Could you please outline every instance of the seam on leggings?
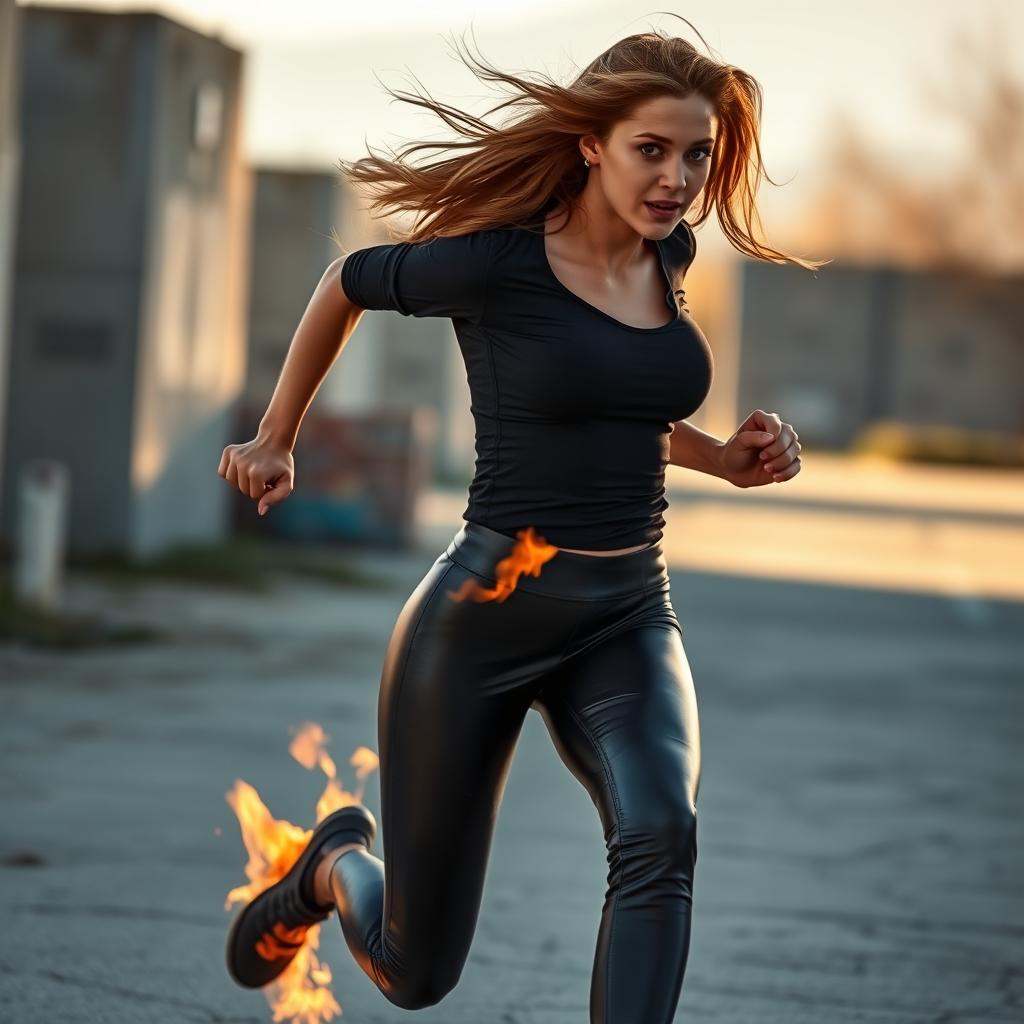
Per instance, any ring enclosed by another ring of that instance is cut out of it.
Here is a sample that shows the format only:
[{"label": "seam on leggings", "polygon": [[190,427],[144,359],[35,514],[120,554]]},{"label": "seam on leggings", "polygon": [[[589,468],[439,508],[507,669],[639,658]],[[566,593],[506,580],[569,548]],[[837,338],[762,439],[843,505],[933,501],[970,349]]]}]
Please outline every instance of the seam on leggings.
[{"label": "seam on leggings", "polygon": [[[514,590],[553,600],[580,603],[589,603],[622,599],[641,593],[646,594],[646,589],[639,588],[627,592],[591,597],[579,597],[557,594],[542,590],[535,590],[520,581],[516,583]],[[466,565],[458,560],[453,553],[447,556],[466,571],[479,578],[485,580],[492,585],[496,584],[497,580],[495,576],[482,573]]]},{"label": "seam on leggings", "polygon": [[618,793],[610,767],[603,751],[589,728],[568,702],[564,701],[564,705],[592,746],[600,759],[603,772],[614,802],[618,834],[620,862],[611,911],[611,923],[609,928],[608,955],[606,964],[605,987],[606,1008],[611,1007],[610,994],[610,969],[617,907],[621,890],[624,884],[626,859],[623,848],[623,831],[621,807]]},{"label": "seam on leggings", "polygon": [[[390,717],[394,718],[394,708],[398,705],[415,639],[427,608],[436,592],[456,564],[452,561],[445,569],[421,605],[418,616],[414,625],[407,644],[405,654],[389,710],[391,712]],[[380,941],[382,952],[384,948],[384,939],[386,935],[388,922],[383,919],[383,906],[382,908],[381,935]],[[386,817],[383,824],[385,833],[390,841],[391,833],[389,829],[390,819]],[[383,961],[384,957],[378,957],[370,950],[370,955],[374,961]],[[387,806],[390,811],[393,803],[388,793]],[[385,877],[387,877],[387,863],[385,863]],[[391,771],[391,778],[395,773]]]}]

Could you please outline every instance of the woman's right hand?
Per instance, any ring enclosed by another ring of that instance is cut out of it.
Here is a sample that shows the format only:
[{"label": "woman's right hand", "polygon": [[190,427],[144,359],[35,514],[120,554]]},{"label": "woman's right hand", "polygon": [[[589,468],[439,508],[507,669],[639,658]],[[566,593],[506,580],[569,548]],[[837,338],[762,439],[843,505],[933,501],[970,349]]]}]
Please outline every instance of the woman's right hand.
[{"label": "woman's right hand", "polygon": [[217,473],[244,494],[259,502],[258,513],[263,516],[269,507],[285,499],[292,492],[294,484],[294,462],[291,450],[282,444],[258,435],[253,440],[240,444],[228,445],[223,451]]}]

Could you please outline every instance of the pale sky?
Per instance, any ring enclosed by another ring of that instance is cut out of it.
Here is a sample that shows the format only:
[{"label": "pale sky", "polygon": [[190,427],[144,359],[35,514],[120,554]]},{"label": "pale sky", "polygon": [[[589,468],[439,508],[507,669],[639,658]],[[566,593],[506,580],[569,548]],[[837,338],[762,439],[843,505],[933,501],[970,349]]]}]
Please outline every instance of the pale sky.
[{"label": "pale sky", "polygon": [[[509,71],[540,70],[564,82],[619,37],[656,27],[703,45],[684,22],[636,0],[523,0],[483,3],[460,0],[368,4],[363,0],[153,0],[149,2],[59,0],[59,5],[111,10],[155,10],[246,51],[244,150],[251,161],[330,168],[338,158],[352,159],[365,154],[364,139],[376,148],[396,147],[410,138],[450,138],[449,127],[428,112],[388,97],[374,75],[396,90],[419,91],[479,114],[504,96],[478,80],[456,55],[449,36],[464,37],[471,52]],[[928,176],[941,175],[944,163],[963,155],[964,141],[954,126],[925,106],[921,80],[942,78],[955,33],[969,32],[976,41],[996,34],[1011,55],[1024,50],[1024,1],[1016,0],[904,0],[718,0],[715,4],[664,6],[696,24],[716,59],[739,66],[759,80],[764,90],[762,150],[769,174],[782,188],[763,183],[758,201],[782,209],[815,179],[823,133],[838,109],[849,111],[894,161],[906,161]]]}]

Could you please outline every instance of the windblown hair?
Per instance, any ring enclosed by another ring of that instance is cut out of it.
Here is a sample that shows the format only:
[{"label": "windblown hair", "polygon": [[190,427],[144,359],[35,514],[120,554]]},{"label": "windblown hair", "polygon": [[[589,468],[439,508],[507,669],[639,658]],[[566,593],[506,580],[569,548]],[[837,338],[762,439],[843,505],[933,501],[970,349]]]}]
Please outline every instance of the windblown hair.
[{"label": "windblown hair", "polygon": [[[489,66],[470,56],[465,62],[479,79],[510,85],[515,94],[487,111],[487,116],[507,107],[523,106],[527,113],[498,127],[449,105],[421,95],[383,88],[396,98],[431,110],[462,136],[462,141],[410,142],[390,159],[372,154],[353,162],[338,161],[343,176],[357,188],[366,185],[374,196],[370,209],[416,213],[416,226],[400,240],[415,242],[509,225],[544,231],[542,212],[555,200],[572,216],[589,174],[578,148],[579,137],[590,133],[607,144],[614,125],[647,101],[666,95],[683,98],[696,90],[712,104],[720,124],[707,179],[690,226],[701,225],[715,208],[723,232],[738,251],[758,259],[779,263],[789,261],[814,271],[826,261],[813,261],[787,255],[753,238],[752,222],[763,228],[754,201],[764,171],[759,142],[762,105],[762,86],[744,70],[703,56],[689,41],[654,31],[624,37],[596,58],[566,87],[539,73],[521,77]],[[459,151],[455,154],[418,167],[405,160],[414,152],[431,149]]]}]

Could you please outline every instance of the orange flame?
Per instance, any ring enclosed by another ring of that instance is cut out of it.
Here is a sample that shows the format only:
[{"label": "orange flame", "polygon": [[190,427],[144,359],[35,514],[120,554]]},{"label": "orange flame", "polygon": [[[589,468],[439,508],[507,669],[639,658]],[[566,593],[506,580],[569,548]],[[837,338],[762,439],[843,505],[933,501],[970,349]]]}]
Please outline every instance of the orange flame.
[{"label": "orange flame", "polygon": [[[274,1022],[288,1021],[292,1024],[319,1024],[341,1014],[342,1010],[328,987],[332,977],[329,967],[318,959],[314,952],[319,946],[319,925],[291,930],[276,926],[273,934],[264,936],[256,950],[268,961],[288,954],[301,942],[299,951],[285,970],[263,990],[272,1009]],[[254,788],[239,778],[226,797],[239,822],[243,842],[249,855],[244,871],[250,883],[232,889],[226,897],[225,911],[236,903],[247,903],[283,877],[296,861],[313,833],[284,820],[274,819]],[[317,723],[305,723],[297,732],[289,747],[292,757],[309,770],[319,767],[328,779],[316,806],[316,823],[338,808],[362,802],[364,786],[359,785],[354,793],[345,790],[337,780],[335,763],[326,752],[328,737]],[[354,766],[358,780],[362,782],[380,764],[377,754],[362,745],[351,756],[349,763]]]},{"label": "orange flame", "polygon": [[504,602],[516,588],[520,576],[525,573],[536,577],[540,576],[541,567],[558,553],[559,548],[546,543],[543,537],[536,535],[532,526],[517,532],[518,541],[508,556],[498,562],[496,568],[496,582],[493,588],[484,587],[474,579],[466,579],[456,591],[447,591],[447,596],[458,603],[468,599],[478,602],[492,601]]}]

